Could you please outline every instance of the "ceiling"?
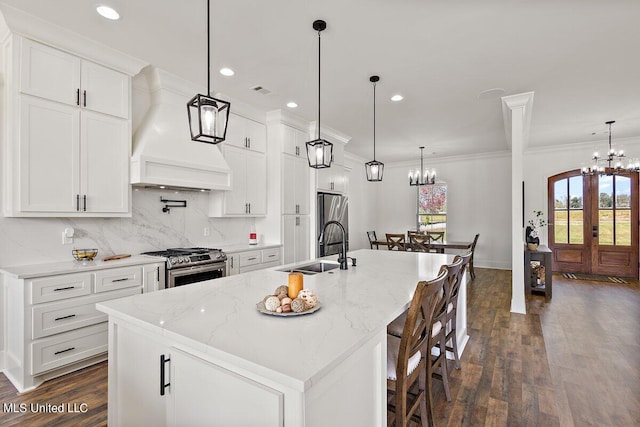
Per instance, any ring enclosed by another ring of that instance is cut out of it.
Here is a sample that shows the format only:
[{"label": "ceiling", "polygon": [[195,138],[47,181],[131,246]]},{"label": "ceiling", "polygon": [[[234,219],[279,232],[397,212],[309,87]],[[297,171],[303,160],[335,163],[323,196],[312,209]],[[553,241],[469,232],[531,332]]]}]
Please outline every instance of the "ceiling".
[{"label": "ceiling", "polygon": [[[501,87],[506,95],[534,91],[529,145],[537,147],[606,140],[606,120],[616,120],[612,139],[640,136],[640,1],[634,0],[331,0],[212,0],[212,90],[267,110],[284,109],[291,99],[300,105],[293,112],[308,121],[317,119],[317,34],[311,27],[315,19],[327,20],[327,28],[322,34],[322,126],[329,126],[353,137],[346,150],[369,160],[373,155],[373,89],[368,77],[374,74],[381,76],[376,89],[376,159],[385,162],[412,160],[419,156],[418,146],[424,145],[427,158],[434,157],[503,152],[509,149],[505,135],[500,98],[479,99],[480,92]],[[206,0],[104,0],[99,3],[115,5],[123,19],[109,22],[95,13],[96,0],[0,0],[4,3],[40,17],[202,85],[206,85]],[[235,69],[235,77],[223,77],[217,72],[223,65]],[[266,96],[251,88],[260,85],[272,92]],[[400,102],[389,101],[396,92],[406,97]]]}]

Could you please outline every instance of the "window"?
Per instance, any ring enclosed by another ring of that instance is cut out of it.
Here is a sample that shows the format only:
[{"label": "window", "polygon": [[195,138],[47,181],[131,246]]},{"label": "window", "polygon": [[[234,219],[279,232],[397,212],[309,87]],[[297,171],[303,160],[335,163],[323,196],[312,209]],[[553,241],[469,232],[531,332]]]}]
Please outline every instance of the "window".
[{"label": "window", "polygon": [[432,185],[418,186],[418,201],[417,224],[419,230],[440,231],[446,231],[446,221],[447,211],[446,207],[447,191],[447,185],[444,183],[437,183]]},{"label": "window", "polygon": [[555,231],[554,242],[566,244],[584,244],[584,238],[583,234],[584,220],[583,191],[583,181],[582,176],[576,176],[560,180],[554,183],[554,215]]}]

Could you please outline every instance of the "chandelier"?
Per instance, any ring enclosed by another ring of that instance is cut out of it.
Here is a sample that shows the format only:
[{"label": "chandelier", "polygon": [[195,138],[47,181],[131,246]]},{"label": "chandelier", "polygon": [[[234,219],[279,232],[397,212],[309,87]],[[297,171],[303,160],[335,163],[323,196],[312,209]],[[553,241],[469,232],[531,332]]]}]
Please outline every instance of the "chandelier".
[{"label": "chandelier", "polygon": [[623,160],[626,156],[623,150],[616,150],[612,148],[611,135],[611,125],[616,121],[608,121],[604,123],[607,124],[609,129],[608,146],[609,148],[606,156],[600,156],[599,152],[594,152],[592,159],[593,161],[593,165],[583,167],[581,171],[582,175],[610,175],[626,171],[629,172],[640,172],[640,161],[637,159],[629,159],[627,165],[623,167]]},{"label": "chandelier", "polygon": [[414,171],[410,170],[408,175],[409,179],[410,186],[416,186],[431,185],[435,184],[436,172],[433,168],[430,172],[427,168],[425,171],[423,164],[423,151],[425,147],[421,146],[423,147],[419,147],[421,152],[420,157],[420,169]]},{"label": "chandelier", "polygon": [[192,140],[205,143],[216,144],[224,141],[226,137],[226,133],[230,109],[230,103],[210,96],[211,92],[210,83],[210,0],[207,0],[207,95],[197,94],[187,103],[191,137]]},{"label": "chandelier", "polygon": [[384,168],[384,164],[380,162],[375,159],[375,149],[376,135],[375,131],[376,123],[375,98],[375,94],[376,84],[379,80],[379,76],[371,76],[370,81],[373,85],[373,160],[369,162],[365,163],[365,168],[367,180],[371,182],[378,182],[382,181]]}]

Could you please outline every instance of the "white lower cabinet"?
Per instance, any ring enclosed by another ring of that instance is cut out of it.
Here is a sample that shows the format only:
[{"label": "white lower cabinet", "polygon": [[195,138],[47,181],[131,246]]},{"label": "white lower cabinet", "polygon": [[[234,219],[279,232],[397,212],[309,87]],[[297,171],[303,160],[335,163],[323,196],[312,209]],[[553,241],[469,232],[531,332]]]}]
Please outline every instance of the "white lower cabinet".
[{"label": "white lower cabinet", "polygon": [[282,392],[275,390],[248,378],[225,369],[214,363],[160,341],[141,330],[135,330],[114,321],[111,325],[113,337],[109,370],[109,420],[111,425],[196,426],[271,426],[276,427],[284,425],[284,396]]},{"label": "white lower cabinet", "polygon": [[308,260],[310,257],[310,217],[307,215],[283,215],[283,264],[295,263]]},{"label": "white lower cabinet", "polygon": [[164,286],[164,262],[153,262],[148,264],[124,265],[75,273],[53,274],[48,276],[20,278],[6,274],[4,278],[4,305],[1,312],[7,317],[5,323],[6,355],[5,374],[20,392],[35,388],[44,381],[90,365],[106,359],[108,339],[107,326],[108,316],[95,308],[97,303],[139,294],[145,289],[156,290]]},{"label": "white lower cabinet", "polygon": [[228,259],[228,275],[232,275],[277,266],[282,264],[281,247],[275,247],[271,248],[260,249],[231,253],[227,253]]}]

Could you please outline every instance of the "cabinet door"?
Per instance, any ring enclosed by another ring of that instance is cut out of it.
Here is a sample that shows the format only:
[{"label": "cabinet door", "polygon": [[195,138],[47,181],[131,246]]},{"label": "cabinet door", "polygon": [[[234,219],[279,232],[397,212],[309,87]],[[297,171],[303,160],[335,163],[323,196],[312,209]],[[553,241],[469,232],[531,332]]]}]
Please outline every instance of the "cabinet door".
[{"label": "cabinet door", "polygon": [[295,262],[302,262],[310,259],[310,217],[307,215],[297,216],[298,219],[296,223],[295,234]]},{"label": "cabinet door", "polygon": [[247,169],[247,163],[245,157],[248,153],[244,150],[238,149],[231,147],[225,147],[224,156],[232,172],[232,189],[224,193],[224,213],[228,215],[246,215],[248,212],[247,205],[246,192],[247,185],[246,181]]},{"label": "cabinet door", "polygon": [[318,190],[330,191],[334,191],[334,174],[333,169],[336,167],[333,165],[329,168],[318,169],[316,172],[316,186]]},{"label": "cabinet door", "polygon": [[129,121],[88,111],[83,111],[81,117],[81,156],[82,198],[81,207],[88,212],[127,212],[129,208],[129,137]]},{"label": "cabinet door", "polygon": [[170,387],[166,388],[165,395],[160,394],[161,385],[160,370],[164,367],[165,377],[165,383],[171,382],[169,362],[162,366],[160,359],[160,355],[171,356],[167,348],[155,341],[143,335],[134,332],[116,323],[110,332],[109,365],[109,382],[108,386],[109,400],[109,425],[152,426],[165,426]]},{"label": "cabinet door", "polygon": [[245,122],[245,135],[248,140],[248,148],[254,151],[264,153],[266,150],[266,127],[262,123],[256,122],[252,120],[246,119]]},{"label": "cabinet door", "polygon": [[255,216],[262,215],[266,215],[266,159],[264,154],[246,152],[246,173],[245,182],[246,186],[247,202],[250,203],[250,215]]},{"label": "cabinet door", "polygon": [[228,267],[227,271],[228,275],[232,275],[239,274],[240,264],[240,258],[239,254],[229,254],[228,257]]},{"label": "cabinet door", "polygon": [[283,165],[282,172],[283,192],[282,196],[283,200],[283,214],[300,214],[304,215],[309,214],[309,168],[306,159],[288,155],[283,155]]},{"label": "cabinet door", "polygon": [[225,142],[225,145],[230,146],[241,148],[246,148],[247,143],[245,135],[244,125],[245,119],[242,117],[235,114],[231,114],[229,115],[227,131]]},{"label": "cabinet door", "polygon": [[32,212],[76,212],[80,188],[79,117],[80,113],[77,108],[25,95],[20,97],[21,108],[20,115],[20,200],[19,204],[21,211]]},{"label": "cabinet door", "polygon": [[127,119],[129,115],[129,79],[126,75],[97,64],[83,60],[82,66],[81,79],[81,105],[87,109]]},{"label": "cabinet door", "polygon": [[282,240],[283,244],[283,264],[288,264],[296,262],[296,250],[295,246],[296,236],[296,218],[299,218],[299,216],[293,215],[283,215],[283,224],[282,228],[283,232]]},{"label": "cabinet door", "polygon": [[81,60],[77,57],[53,48],[25,39],[21,39],[20,78],[20,92],[44,98],[69,105],[77,105],[80,86],[80,80]]},{"label": "cabinet door", "polygon": [[147,293],[156,291],[164,289],[165,285],[164,275],[165,271],[164,264],[159,263],[153,264],[143,265],[143,293]]},{"label": "cabinet door", "polygon": [[[185,352],[171,348],[171,389],[168,413],[168,426],[209,426],[213,424],[221,426],[252,426],[281,427],[284,423],[284,397],[282,393],[250,379],[239,375]],[[144,425],[153,425],[145,421]],[[251,410],[246,410],[248,404]]]}]

